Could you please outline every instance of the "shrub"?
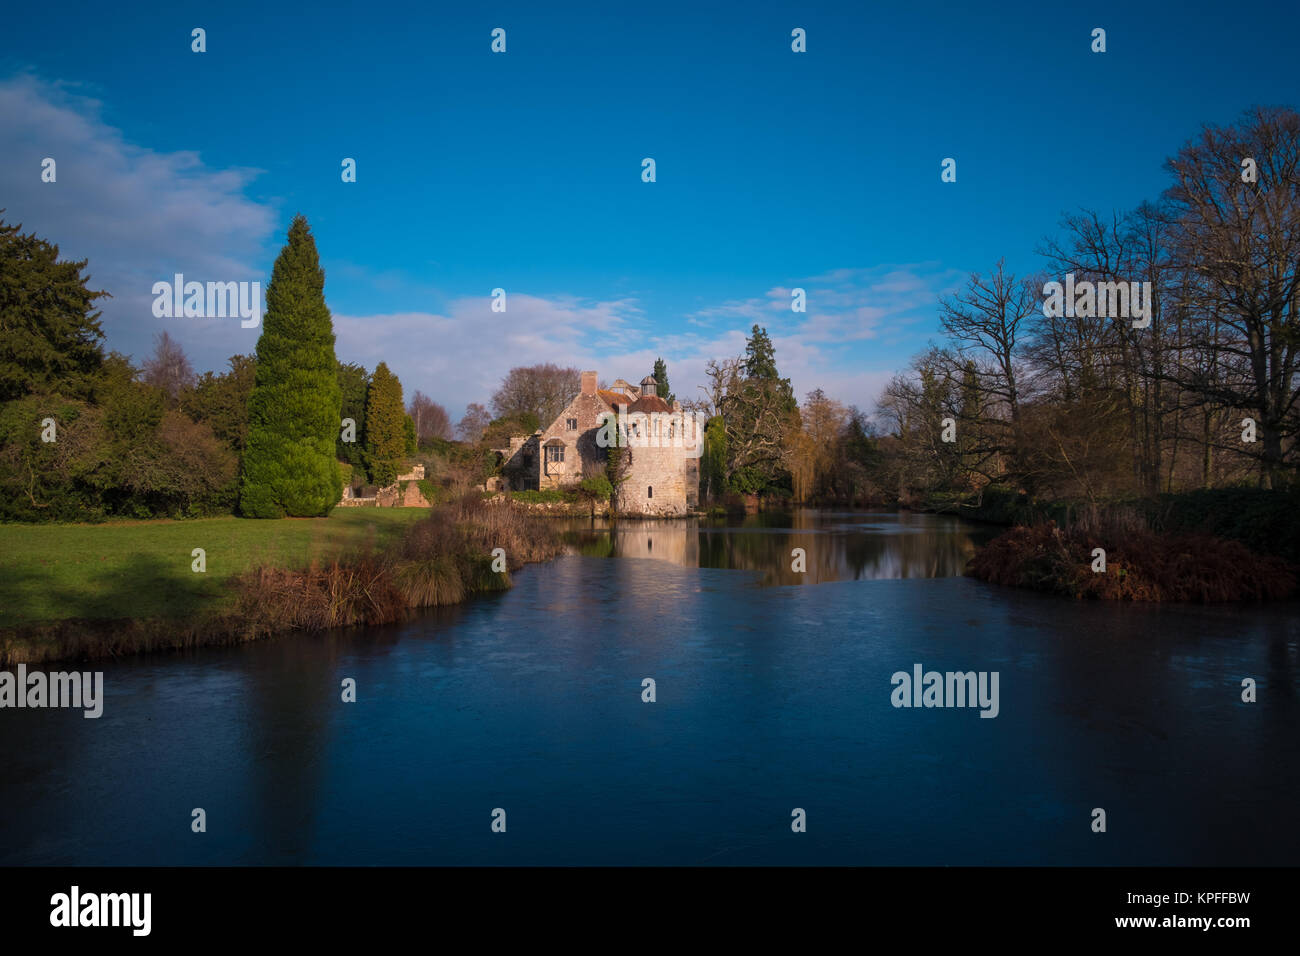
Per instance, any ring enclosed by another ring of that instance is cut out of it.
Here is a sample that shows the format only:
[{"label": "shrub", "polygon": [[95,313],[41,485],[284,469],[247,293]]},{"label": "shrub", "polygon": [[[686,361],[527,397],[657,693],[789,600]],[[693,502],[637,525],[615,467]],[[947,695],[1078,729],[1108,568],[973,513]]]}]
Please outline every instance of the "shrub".
[{"label": "shrub", "polygon": [[[1118,600],[1221,602],[1251,599],[1281,599],[1295,594],[1298,570],[1276,557],[1256,555],[1239,542],[1202,535],[1157,534],[1135,527],[1131,518],[1099,525],[1096,532],[1080,526],[1062,529],[1053,522],[1011,528],[980,550],[968,565],[968,574],[991,583],[1035,589],[1074,596]],[[1099,547],[1106,550],[1106,573],[1092,571],[1092,551]]]},{"label": "shrub", "polygon": [[584,496],[597,501],[609,501],[613,493],[613,487],[606,475],[597,475],[582,479],[579,485],[579,490]]}]

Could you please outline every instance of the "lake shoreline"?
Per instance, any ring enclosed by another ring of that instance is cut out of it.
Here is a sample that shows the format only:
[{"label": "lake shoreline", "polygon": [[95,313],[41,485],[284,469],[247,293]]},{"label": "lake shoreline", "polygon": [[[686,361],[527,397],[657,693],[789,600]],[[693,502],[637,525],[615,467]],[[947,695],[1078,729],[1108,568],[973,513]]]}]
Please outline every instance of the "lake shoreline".
[{"label": "lake shoreline", "polygon": [[22,623],[0,629],[0,666],[114,658],[156,652],[242,644],[298,632],[395,623],[424,608],[459,603],[476,594],[509,589],[511,571],[552,558],[565,550],[557,530],[519,508],[495,506],[470,497],[435,509],[413,523],[401,540],[388,546],[301,567],[262,564],[223,582],[220,604],[199,609],[185,617],[76,617]]}]

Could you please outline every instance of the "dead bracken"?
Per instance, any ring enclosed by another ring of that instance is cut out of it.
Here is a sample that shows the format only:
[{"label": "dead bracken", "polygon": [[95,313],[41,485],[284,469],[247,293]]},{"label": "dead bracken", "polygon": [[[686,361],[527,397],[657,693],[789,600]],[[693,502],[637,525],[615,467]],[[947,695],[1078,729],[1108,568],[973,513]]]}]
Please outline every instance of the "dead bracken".
[{"label": "dead bracken", "polygon": [[[1109,535],[1079,528],[1059,528],[1054,521],[1010,529],[980,550],[970,561],[966,572],[975,578],[997,584],[1035,589],[1082,598],[1163,602],[1174,601],[1203,603],[1288,598],[1296,593],[1297,569],[1278,557],[1257,555],[1241,543],[1205,535],[1172,535],[1129,529],[1122,535]],[[1093,570],[1095,548],[1106,549],[1106,570],[1100,573]]]}]

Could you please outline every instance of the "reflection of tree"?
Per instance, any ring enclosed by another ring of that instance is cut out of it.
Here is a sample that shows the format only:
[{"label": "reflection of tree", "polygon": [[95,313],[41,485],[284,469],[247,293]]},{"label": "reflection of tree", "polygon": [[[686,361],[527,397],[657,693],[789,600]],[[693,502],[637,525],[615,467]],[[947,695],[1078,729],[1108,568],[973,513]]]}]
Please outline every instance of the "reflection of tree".
[{"label": "reflection of tree", "polygon": [[[256,861],[282,864],[301,863],[318,842],[314,824],[325,789],[331,724],[337,709],[354,705],[341,703],[341,680],[337,671],[338,652],[347,635],[335,634],[311,640],[291,639],[264,646],[263,653],[246,658],[249,711],[245,716],[245,744],[248,754],[252,830],[248,852]],[[365,680],[361,674],[347,674],[356,678],[364,694]]]}]

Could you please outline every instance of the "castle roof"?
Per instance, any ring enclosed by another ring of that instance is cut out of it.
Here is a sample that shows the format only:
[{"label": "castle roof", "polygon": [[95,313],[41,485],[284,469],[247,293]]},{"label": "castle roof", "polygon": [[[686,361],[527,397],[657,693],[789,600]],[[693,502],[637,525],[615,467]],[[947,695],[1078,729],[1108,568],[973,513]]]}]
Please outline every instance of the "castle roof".
[{"label": "castle roof", "polygon": [[663,399],[654,394],[642,396],[630,405],[628,409],[629,413],[635,412],[648,414],[653,413],[667,413],[673,411],[672,407]]}]

